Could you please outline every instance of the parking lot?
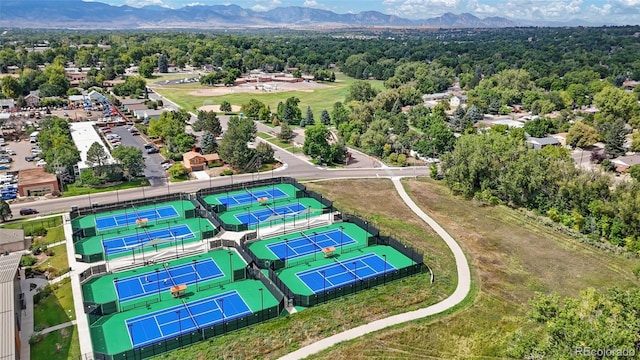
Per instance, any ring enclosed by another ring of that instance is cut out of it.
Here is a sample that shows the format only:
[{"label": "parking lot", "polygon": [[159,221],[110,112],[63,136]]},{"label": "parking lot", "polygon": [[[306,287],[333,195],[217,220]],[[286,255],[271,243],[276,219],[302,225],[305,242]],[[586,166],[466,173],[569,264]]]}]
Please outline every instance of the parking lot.
[{"label": "parking lot", "polygon": [[145,161],[145,176],[150,182],[151,186],[162,185],[166,184],[167,172],[162,168],[161,163],[164,159],[159,153],[148,154],[144,148],[145,140],[140,136],[134,136],[129,132],[125,126],[119,126],[111,128],[112,133],[121,136],[121,144],[124,146],[134,146],[142,150]]}]

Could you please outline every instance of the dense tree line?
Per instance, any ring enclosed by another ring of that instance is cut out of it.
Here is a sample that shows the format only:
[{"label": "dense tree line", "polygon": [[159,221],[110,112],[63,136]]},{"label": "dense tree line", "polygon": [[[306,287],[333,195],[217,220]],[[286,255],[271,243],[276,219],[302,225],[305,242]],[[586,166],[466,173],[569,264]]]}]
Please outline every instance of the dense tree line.
[{"label": "dense tree line", "polygon": [[610,176],[596,170],[588,171],[577,168],[566,149],[555,147],[546,147],[541,150],[533,150],[524,145],[524,131],[491,128],[488,133],[464,135],[457,140],[454,151],[442,157],[442,167],[447,185],[456,193],[492,204],[502,203],[516,207],[522,207],[533,210],[555,221],[592,237],[597,241],[604,240],[615,246],[634,252],[640,251],[640,229],[637,225],[637,214],[640,210],[640,183],[634,180],[621,181],[614,187]]}]

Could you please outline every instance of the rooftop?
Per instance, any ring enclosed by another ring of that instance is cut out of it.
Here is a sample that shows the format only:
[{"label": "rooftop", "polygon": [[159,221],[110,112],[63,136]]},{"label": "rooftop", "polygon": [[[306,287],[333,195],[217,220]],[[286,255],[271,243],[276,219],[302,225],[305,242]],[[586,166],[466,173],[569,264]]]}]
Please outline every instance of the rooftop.
[{"label": "rooftop", "polygon": [[16,315],[14,286],[13,282],[21,257],[22,253],[10,253],[9,255],[3,256],[0,255],[0,326],[3,330],[0,336],[0,354],[4,358],[9,359],[13,359],[17,357],[15,342],[16,336],[15,329],[16,331],[15,317]]},{"label": "rooftop", "polygon": [[18,185],[25,185],[56,181],[57,180],[55,175],[50,173],[45,172],[44,167],[39,167],[35,168],[24,169],[19,171],[18,181]]},{"label": "rooftop", "polygon": [[104,149],[107,155],[106,164],[110,164],[114,163],[114,159],[111,156],[110,150],[106,148],[100,136],[94,126],[95,122],[90,121],[88,122],[84,122],[70,123],[70,127],[71,135],[76,146],[80,152],[81,161],[78,164],[78,169],[82,170],[90,168],[86,163],[87,156],[87,152],[92,144],[95,142],[99,143]]},{"label": "rooftop", "polygon": [[0,244],[8,244],[16,242],[23,241],[24,239],[24,230],[22,229],[8,229],[0,228]]}]

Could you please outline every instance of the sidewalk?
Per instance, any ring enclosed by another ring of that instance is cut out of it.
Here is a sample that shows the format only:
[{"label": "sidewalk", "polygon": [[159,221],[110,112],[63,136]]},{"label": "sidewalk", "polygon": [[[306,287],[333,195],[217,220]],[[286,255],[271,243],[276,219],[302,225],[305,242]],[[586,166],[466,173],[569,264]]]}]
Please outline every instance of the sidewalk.
[{"label": "sidewalk", "polygon": [[452,308],[464,300],[469,293],[471,278],[469,265],[461,248],[455,241],[441,226],[425,213],[409,196],[402,185],[399,177],[394,177],[392,180],[396,190],[409,208],[440,235],[454,255],[458,276],[458,284],[453,294],[440,302],[421,309],[392,316],[382,319],[339,333],[306,346],[280,358],[282,360],[302,359],[342,342],[355,339],[364,335],[393,326],[440,313]]}]

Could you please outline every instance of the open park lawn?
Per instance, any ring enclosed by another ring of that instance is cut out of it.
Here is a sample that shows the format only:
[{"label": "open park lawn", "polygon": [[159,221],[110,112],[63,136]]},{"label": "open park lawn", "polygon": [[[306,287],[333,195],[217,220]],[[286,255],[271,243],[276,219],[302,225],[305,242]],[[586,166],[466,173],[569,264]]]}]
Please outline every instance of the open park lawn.
[{"label": "open park lawn", "polygon": [[[461,244],[471,264],[474,283],[472,295],[465,307],[450,315],[443,315],[378,332],[362,339],[345,343],[310,357],[316,359],[407,358],[435,359],[440,358],[505,358],[513,332],[520,327],[528,307],[528,301],[536,292],[556,293],[562,296],[578,297],[579,292],[589,287],[604,289],[616,286],[621,288],[638,286],[638,279],[630,272],[640,261],[604,252],[579,242],[513,210],[502,206],[484,207],[454,196],[442,184],[427,180],[420,181],[408,180],[403,182],[413,199]],[[329,185],[309,185],[310,189],[323,188],[335,198],[341,190],[329,190]],[[345,189],[354,190],[345,183]],[[349,191],[340,196],[349,196]],[[439,277],[436,271],[436,282]]]},{"label": "open park lawn", "polygon": [[[252,97],[271,107],[272,111],[276,111],[278,103],[290,97],[297,97],[300,101],[299,106],[304,116],[307,106],[311,107],[316,119],[318,120],[323,109],[331,110],[335,102],[344,101],[348,88],[355,80],[342,74],[336,73],[336,82],[311,83],[318,86],[311,86],[304,82],[286,85],[287,91],[269,92],[244,91],[254,87],[250,85],[227,87],[212,87],[196,84],[159,86],[153,83],[149,84],[157,93],[171,100],[187,110],[192,111],[203,106],[218,105],[224,100],[235,106],[241,106],[247,103]],[[378,90],[383,89],[383,81],[370,80],[372,87]],[[280,88],[284,88],[286,84],[280,84]]]},{"label": "open park lawn", "polygon": [[362,324],[391,315],[427,306],[443,299],[453,292],[456,285],[455,266],[453,258],[444,244],[419,218],[409,211],[395,191],[391,182],[382,180],[355,180],[351,181],[332,181],[308,186],[313,190],[320,190],[343,211],[352,213],[356,210],[382,228],[384,234],[391,234],[398,239],[414,244],[425,253],[425,259],[437,274],[438,281],[431,285],[428,273],[407,278],[306,309],[294,315],[284,317],[197,344],[186,349],[165,354],[162,359],[197,359],[226,358],[231,359],[276,358],[317,340]]}]

